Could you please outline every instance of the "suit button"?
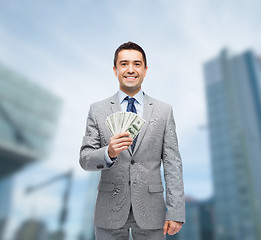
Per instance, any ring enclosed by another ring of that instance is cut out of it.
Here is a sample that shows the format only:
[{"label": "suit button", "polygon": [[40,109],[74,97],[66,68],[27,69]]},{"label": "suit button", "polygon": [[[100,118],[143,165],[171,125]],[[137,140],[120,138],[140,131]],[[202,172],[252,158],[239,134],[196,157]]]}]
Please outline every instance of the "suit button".
[{"label": "suit button", "polygon": [[103,169],[105,167],[101,164],[99,165],[97,165],[97,169]]},{"label": "suit button", "polygon": [[129,186],[131,184],[130,180],[129,182]]},{"label": "suit button", "polygon": [[134,165],[135,161],[133,160],[131,160],[131,164]]}]

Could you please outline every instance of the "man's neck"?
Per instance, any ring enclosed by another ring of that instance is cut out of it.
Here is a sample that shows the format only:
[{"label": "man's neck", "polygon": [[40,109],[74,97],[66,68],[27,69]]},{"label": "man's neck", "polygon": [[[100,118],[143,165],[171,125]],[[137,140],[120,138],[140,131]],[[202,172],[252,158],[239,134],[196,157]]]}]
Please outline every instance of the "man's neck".
[{"label": "man's neck", "polygon": [[133,91],[129,91],[125,89],[120,88],[121,91],[125,93],[129,96],[132,97],[136,95],[140,90],[141,92],[141,88],[137,89],[136,89]]}]

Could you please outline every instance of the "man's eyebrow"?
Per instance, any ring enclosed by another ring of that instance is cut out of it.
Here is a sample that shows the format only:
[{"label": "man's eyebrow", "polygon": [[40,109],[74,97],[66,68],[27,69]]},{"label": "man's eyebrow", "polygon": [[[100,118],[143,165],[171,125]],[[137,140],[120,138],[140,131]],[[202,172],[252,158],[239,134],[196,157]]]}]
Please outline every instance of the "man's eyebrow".
[{"label": "man's eyebrow", "polygon": [[[129,60],[120,60],[120,63],[125,62],[129,62]],[[142,63],[142,61],[140,60],[135,60],[132,62],[137,62]]]}]

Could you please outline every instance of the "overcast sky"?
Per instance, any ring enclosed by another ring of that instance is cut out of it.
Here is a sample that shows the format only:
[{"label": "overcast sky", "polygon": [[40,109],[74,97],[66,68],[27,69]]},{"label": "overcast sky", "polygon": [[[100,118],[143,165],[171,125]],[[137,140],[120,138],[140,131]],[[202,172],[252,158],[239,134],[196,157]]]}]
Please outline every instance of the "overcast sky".
[{"label": "overcast sky", "polygon": [[[148,0],[136,1],[75,0],[15,1],[0,0],[0,62],[4,65],[42,86],[61,98],[63,102],[62,109],[52,149],[49,157],[36,166],[32,166],[15,177],[14,206],[14,214],[19,213],[20,219],[29,215],[46,216],[52,215],[60,205],[60,194],[62,183],[36,197],[24,197],[23,190],[32,180],[36,183],[73,168],[75,187],[73,191],[72,203],[79,211],[70,222],[76,233],[81,226],[81,217],[79,215],[85,200],[77,198],[79,191],[85,196],[87,173],[82,170],[78,163],[80,145],[84,134],[87,114],[91,103],[113,95],[118,90],[118,83],[112,72],[113,51],[123,42],[134,41],[143,47],[147,55],[149,69],[142,89],[149,95],[172,105],[174,112],[180,149],[183,160],[185,191],[186,195],[205,200],[213,194],[207,132],[207,123],[203,71],[203,63],[217,55],[225,46],[237,54],[251,48],[258,56],[261,52],[261,34],[260,30],[261,14],[261,4],[260,0],[236,1],[195,1],[191,0],[173,1]],[[40,198],[45,208],[32,207],[34,200]],[[14,217],[13,224],[17,221]]]}]

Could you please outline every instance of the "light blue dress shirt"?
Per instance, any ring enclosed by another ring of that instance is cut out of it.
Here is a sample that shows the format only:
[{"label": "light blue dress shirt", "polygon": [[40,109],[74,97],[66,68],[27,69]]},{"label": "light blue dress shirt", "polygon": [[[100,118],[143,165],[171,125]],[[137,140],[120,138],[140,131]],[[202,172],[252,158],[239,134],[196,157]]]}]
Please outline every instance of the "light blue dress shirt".
[{"label": "light blue dress shirt", "polygon": [[[144,97],[144,94],[142,90],[141,90],[134,96],[135,100],[134,104],[138,115],[141,117],[143,116]],[[118,96],[122,112],[126,112],[127,110],[128,101],[126,100],[124,100],[126,96],[128,96],[127,94],[120,90],[118,92]],[[110,167],[113,163],[113,160],[109,157],[108,152],[108,145],[105,152],[105,160],[106,164]],[[115,157],[114,161],[116,159]]]}]

